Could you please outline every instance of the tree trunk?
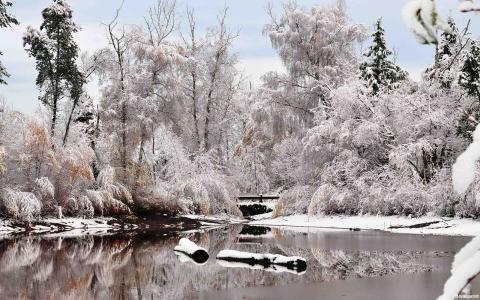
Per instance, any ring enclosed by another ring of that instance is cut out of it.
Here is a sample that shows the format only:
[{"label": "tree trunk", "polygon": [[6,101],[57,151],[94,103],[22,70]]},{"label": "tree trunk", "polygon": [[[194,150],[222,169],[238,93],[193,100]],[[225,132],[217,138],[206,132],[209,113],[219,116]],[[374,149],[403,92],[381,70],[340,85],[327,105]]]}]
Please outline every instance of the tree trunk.
[{"label": "tree trunk", "polygon": [[121,117],[122,131],[122,139],[121,160],[123,176],[124,182],[126,182],[127,174],[127,162],[126,155],[127,157],[126,142],[127,144],[126,138],[127,140],[126,131],[126,117],[127,111],[126,104],[124,100],[122,100],[122,113]]},{"label": "tree trunk", "polygon": [[73,115],[76,107],[77,105],[77,100],[75,100],[73,104],[72,109],[69,116],[66,127],[65,132],[63,139],[63,146],[65,146],[67,142],[69,131],[72,120]]},{"label": "tree trunk", "polygon": [[197,147],[198,150],[200,147],[200,136],[198,124],[198,116],[197,109],[198,111],[197,104],[197,90],[196,73],[194,70],[191,75],[192,75],[192,91],[193,113],[195,136]]},{"label": "tree trunk", "polygon": [[53,96],[52,115],[51,126],[51,131],[52,145],[54,144],[53,140],[55,136],[55,130],[57,117],[57,113],[58,107],[57,108],[58,99],[58,95],[56,91],[55,90],[55,94]]}]

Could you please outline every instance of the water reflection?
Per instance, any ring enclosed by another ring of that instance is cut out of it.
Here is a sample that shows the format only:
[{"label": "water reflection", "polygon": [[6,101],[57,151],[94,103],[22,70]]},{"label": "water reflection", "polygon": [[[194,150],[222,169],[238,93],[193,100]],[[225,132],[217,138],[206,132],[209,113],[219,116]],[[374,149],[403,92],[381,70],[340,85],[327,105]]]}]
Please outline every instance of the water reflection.
[{"label": "water reflection", "polygon": [[260,236],[265,235],[270,232],[271,232],[271,228],[267,227],[259,226],[254,226],[244,225],[240,233],[240,235],[247,235]]},{"label": "water reflection", "polygon": [[[161,236],[140,233],[128,235],[90,236],[75,238],[18,237],[0,242],[0,299],[173,299],[196,298],[199,291],[261,286],[270,287],[296,283],[306,284],[350,278],[380,276],[393,273],[426,271],[432,269],[418,262],[418,252],[399,251],[395,252],[371,251],[332,250],[306,247],[300,243],[286,246],[276,242],[284,238],[281,231],[274,231],[268,241],[251,241],[247,243],[239,242],[239,234],[242,230],[242,225],[207,232],[168,236]],[[262,270],[251,268],[226,268],[215,261],[218,252],[224,249],[229,249],[254,253],[271,253],[289,256],[298,256],[307,259],[308,271],[302,276],[289,272],[277,273],[281,268]],[[182,236],[187,237],[200,246],[208,250],[210,257],[205,265],[183,264],[172,251]]]},{"label": "water reflection", "polygon": [[288,272],[299,275],[305,274],[307,266],[305,259],[297,256],[289,257],[281,255],[268,253],[266,254],[251,253],[231,250],[223,250],[217,255],[216,259],[218,264],[224,267],[235,268],[245,268],[257,270],[261,270],[278,273]]}]

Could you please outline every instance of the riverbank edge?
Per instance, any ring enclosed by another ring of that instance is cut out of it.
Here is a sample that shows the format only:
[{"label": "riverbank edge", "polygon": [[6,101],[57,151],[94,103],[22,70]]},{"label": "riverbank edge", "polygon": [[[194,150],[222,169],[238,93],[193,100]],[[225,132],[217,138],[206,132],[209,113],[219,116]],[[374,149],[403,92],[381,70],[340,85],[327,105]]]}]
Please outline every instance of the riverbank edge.
[{"label": "riverbank edge", "polygon": [[84,219],[85,218],[47,218],[31,220],[30,222],[4,218],[0,218],[0,238],[18,235],[50,235],[70,237],[78,237],[90,235],[97,235],[112,234],[121,232],[142,231],[142,232],[160,230],[165,233],[176,231],[195,231],[223,226],[248,222],[247,220],[227,215],[223,216],[203,216],[189,215],[171,216],[164,214],[158,214],[154,215],[141,217],[100,217]]},{"label": "riverbank edge", "polygon": [[286,227],[290,230],[306,232],[315,231],[323,231],[332,229],[357,231],[362,230],[375,230],[395,233],[429,235],[464,236],[476,236],[480,235],[480,221],[469,219],[430,217],[411,218],[395,216],[319,216],[297,215],[274,218],[269,218],[251,221],[247,224],[253,226]]},{"label": "riverbank edge", "polygon": [[0,218],[0,235],[6,235],[28,233],[35,234],[69,232],[80,232],[87,234],[98,231],[101,232],[124,230],[131,230],[139,227],[135,223],[120,219],[108,217],[99,217],[97,218],[86,219],[80,218],[49,218],[33,220],[29,222],[20,221],[12,219],[8,219]]}]

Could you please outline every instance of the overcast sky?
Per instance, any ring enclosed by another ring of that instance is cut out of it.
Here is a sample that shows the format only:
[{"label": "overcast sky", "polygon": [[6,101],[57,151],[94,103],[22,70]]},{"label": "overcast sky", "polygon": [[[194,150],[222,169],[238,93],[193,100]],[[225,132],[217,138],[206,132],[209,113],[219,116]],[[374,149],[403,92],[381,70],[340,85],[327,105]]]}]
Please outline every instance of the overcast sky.
[{"label": "overcast sky", "polygon": [[[179,13],[183,14],[187,6],[195,9],[198,26],[204,29],[215,24],[217,14],[225,5],[229,7],[228,24],[232,29],[240,29],[240,34],[233,47],[240,57],[240,68],[256,83],[262,74],[271,70],[281,70],[281,64],[267,38],[262,35],[262,27],[269,21],[265,9],[268,2],[272,2],[277,13],[281,10],[282,1],[252,0],[179,0]],[[34,61],[26,55],[22,45],[22,35],[28,25],[38,27],[41,22],[41,10],[52,2],[48,0],[14,0],[14,7],[11,11],[22,24],[18,26],[0,30],[0,49],[4,55],[0,58],[6,66],[11,75],[6,86],[0,84],[0,94],[15,108],[26,113],[32,113],[39,106],[38,91],[35,86],[35,68]],[[347,0],[348,11],[353,21],[366,24],[370,29],[378,17],[383,17],[388,46],[398,52],[397,61],[404,69],[410,72],[412,77],[417,78],[421,70],[431,63],[434,50],[432,46],[419,45],[405,28],[401,18],[401,9],[408,0]],[[69,0],[74,12],[74,21],[82,27],[82,31],[75,36],[82,51],[92,51],[106,45],[105,31],[102,23],[109,23],[122,0]],[[142,24],[145,13],[158,0],[126,0],[120,18],[124,24]],[[468,17],[472,17],[474,21],[472,25],[474,35],[477,36],[480,30],[480,16],[464,15],[457,12],[458,0],[439,0],[439,5],[444,16],[452,15],[460,27],[465,25]],[[319,4],[331,3],[335,0],[298,0],[299,5],[308,7]],[[92,85],[89,90],[93,92]]]}]

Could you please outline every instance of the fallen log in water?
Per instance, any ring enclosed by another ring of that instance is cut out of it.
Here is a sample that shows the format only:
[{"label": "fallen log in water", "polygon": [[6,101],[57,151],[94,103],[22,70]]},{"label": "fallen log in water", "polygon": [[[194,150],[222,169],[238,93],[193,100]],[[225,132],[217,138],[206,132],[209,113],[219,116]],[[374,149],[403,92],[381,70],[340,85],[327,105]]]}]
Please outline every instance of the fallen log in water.
[{"label": "fallen log in water", "polygon": [[174,249],[175,254],[176,254],[181,262],[192,262],[196,264],[201,265],[205,264],[209,260],[209,255],[206,249],[200,247],[193,242],[186,238],[181,238],[179,243]]}]

